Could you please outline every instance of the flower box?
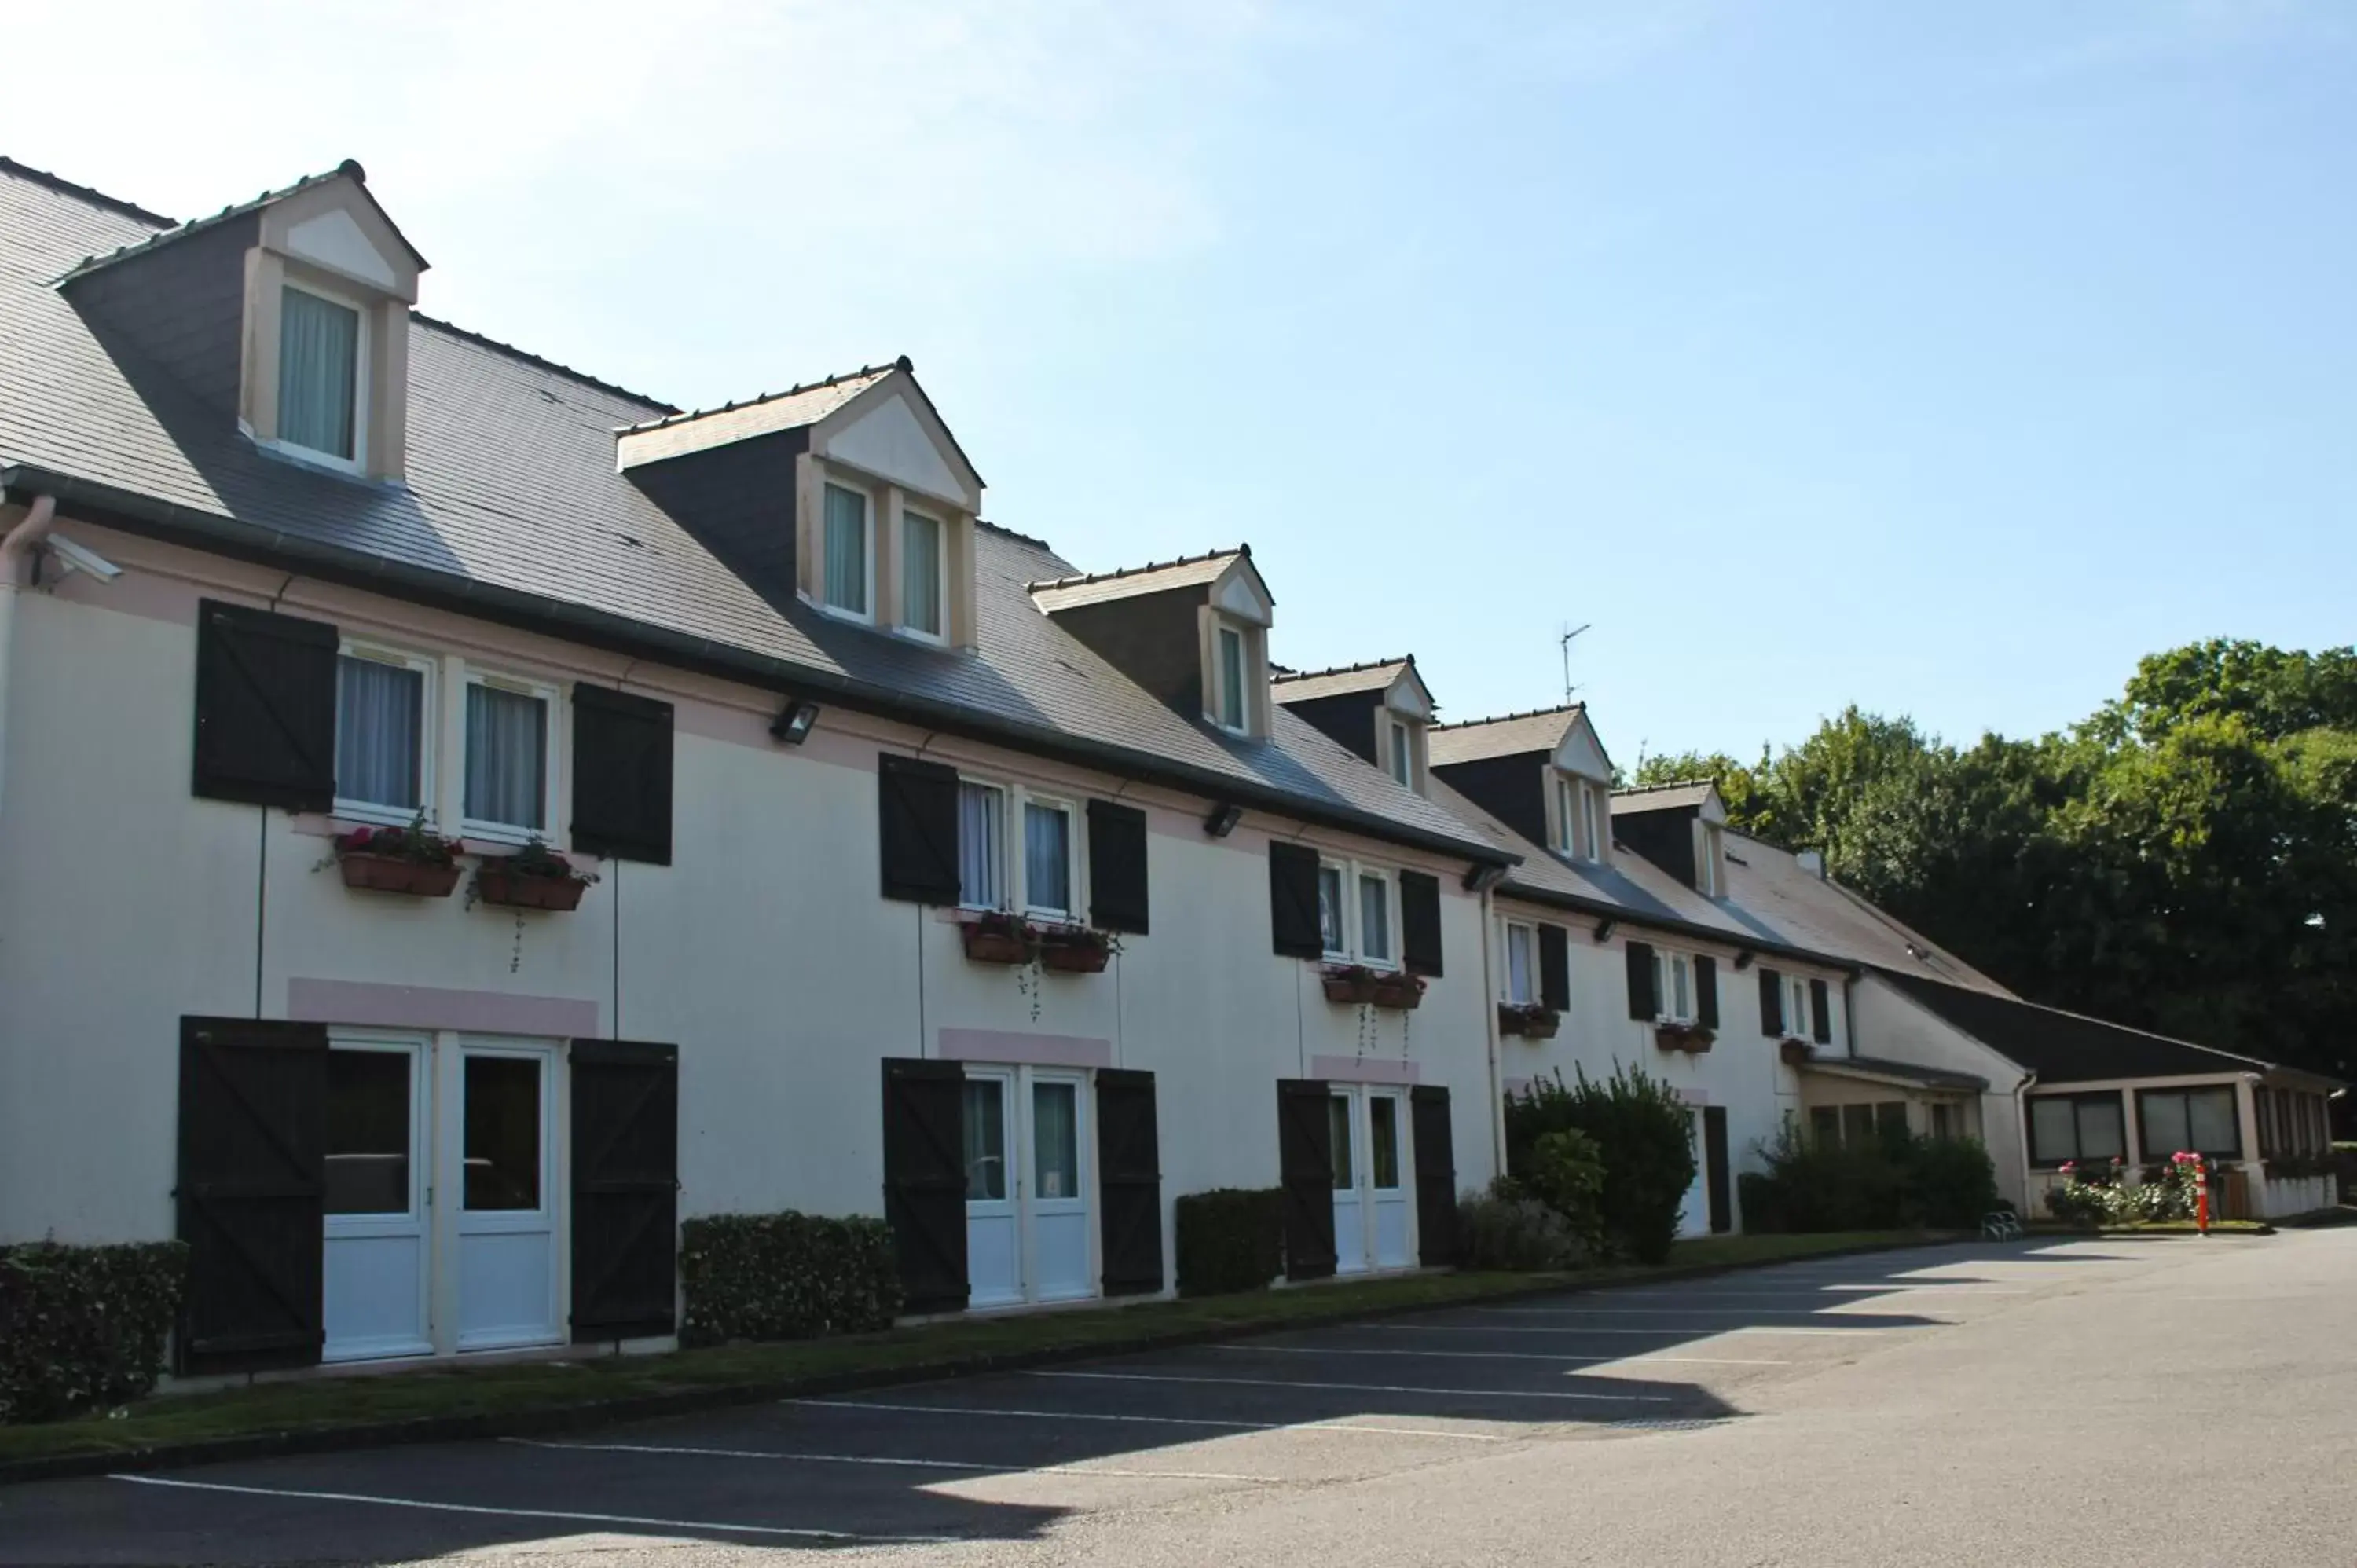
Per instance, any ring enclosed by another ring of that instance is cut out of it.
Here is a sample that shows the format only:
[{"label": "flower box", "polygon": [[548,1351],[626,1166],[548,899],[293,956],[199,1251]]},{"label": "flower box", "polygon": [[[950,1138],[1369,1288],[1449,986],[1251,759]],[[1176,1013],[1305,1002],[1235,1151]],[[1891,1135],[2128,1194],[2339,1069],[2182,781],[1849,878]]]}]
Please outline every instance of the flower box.
[{"label": "flower box", "polygon": [[1036,936],[1025,923],[1001,915],[967,922],[960,927],[964,954],[971,961],[1012,966],[1028,963],[1035,953]]},{"label": "flower box", "polygon": [[1809,1042],[1796,1037],[1785,1037],[1779,1042],[1779,1051],[1781,1058],[1785,1065],[1796,1068],[1803,1066],[1812,1059],[1813,1052]]},{"label": "flower box", "polygon": [[1103,933],[1082,927],[1051,928],[1039,935],[1039,959],[1044,969],[1067,973],[1101,973],[1108,965],[1113,945]]},{"label": "flower box", "polygon": [[1707,1053],[1715,1040],[1715,1034],[1706,1027],[1680,1024],[1663,1024],[1656,1026],[1655,1036],[1657,1047],[1663,1049],[1699,1054]]},{"label": "flower box", "polygon": [[448,897],[455,890],[461,870],[455,862],[436,863],[349,850],[338,855],[339,868],[346,887],[436,898]]},{"label": "flower box", "polygon": [[1555,1037],[1560,1026],[1561,1015],[1556,1010],[1534,1004],[1501,1004],[1498,1008],[1498,1025],[1501,1035],[1519,1036],[1533,1040],[1542,1040]]},{"label": "flower box", "polygon": [[1401,973],[1379,977],[1373,985],[1372,1004],[1379,1007],[1401,1010],[1412,1010],[1419,1007],[1426,983],[1421,977],[1411,974]]},{"label": "flower box", "polygon": [[590,879],[575,875],[553,875],[515,871],[489,860],[478,871],[473,887],[477,897],[483,903],[508,908],[561,912],[577,909]]},{"label": "flower box", "polygon": [[1323,972],[1321,978],[1326,999],[1330,1003],[1345,1004],[1368,1004],[1375,1000],[1376,977],[1372,972],[1352,967],[1329,969]]}]

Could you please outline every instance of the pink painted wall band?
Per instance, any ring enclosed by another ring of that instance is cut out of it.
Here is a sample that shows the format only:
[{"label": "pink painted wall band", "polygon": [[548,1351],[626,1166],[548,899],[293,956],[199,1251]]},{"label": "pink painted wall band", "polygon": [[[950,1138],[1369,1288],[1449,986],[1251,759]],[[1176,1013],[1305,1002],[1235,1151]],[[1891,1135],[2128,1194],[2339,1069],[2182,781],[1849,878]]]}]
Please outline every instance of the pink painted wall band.
[{"label": "pink painted wall band", "polygon": [[1415,1085],[1420,1081],[1420,1065],[1415,1062],[1384,1058],[1319,1055],[1310,1058],[1310,1074],[1311,1078],[1332,1081],[1402,1085]]},{"label": "pink painted wall band", "polygon": [[967,1028],[942,1028],[937,1036],[938,1057],[950,1060],[1091,1069],[1113,1067],[1112,1042],[1100,1038]]},{"label": "pink painted wall band", "polygon": [[596,1037],[600,1035],[599,1008],[595,1001],[308,978],[291,978],[287,983],[287,1015],[292,1021],[564,1038]]}]

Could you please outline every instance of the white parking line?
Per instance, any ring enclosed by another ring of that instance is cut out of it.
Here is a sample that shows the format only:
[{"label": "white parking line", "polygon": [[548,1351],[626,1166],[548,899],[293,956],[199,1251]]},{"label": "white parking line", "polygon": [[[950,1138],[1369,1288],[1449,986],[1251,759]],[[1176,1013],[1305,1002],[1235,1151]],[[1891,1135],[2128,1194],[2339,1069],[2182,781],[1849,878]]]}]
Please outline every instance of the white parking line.
[{"label": "white parking line", "polygon": [[1064,1464],[1017,1466],[942,1460],[740,1449],[706,1446],[552,1442],[511,1438],[502,1440],[516,1446],[550,1450],[694,1456],[848,1465],[1007,1475],[1049,1474],[1124,1478],[1193,1480],[1278,1485],[1281,1478],[1232,1473],[1126,1469]]},{"label": "white parking line", "polygon": [[653,1529],[884,1544],[948,1544],[959,1537],[866,1534],[821,1529],[675,1520],[578,1511],[495,1507],[319,1490],[270,1487],[117,1473],[108,1478],[138,1485],[293,1499],[334,1501],[457,1514],[640,1527]]},{"label": "white parking line", "polygon": [[1574,1355],[1536,1352],[1430,1350],[1362,1347],[1336,1348],[1269,1345],[1245,1342],[1209,1346],[1211,1349],[1237,1352],[1318,1355],[1358,1355],[1453,1359],[1502,1359],[1565,1363],[1611,1363],[1673,1362],[1685,1364],[1744,1366],[1783,1366],[1794,1364],[1784,1360],[1689,1357],[1640,1353],[1627,1356]]},{"label": "white parking line", "polygon": [[1810,1297],[1834,1294],[1909,1294],[1930,1290],[1966,1292],[1996,1295],[2025,1295],[2038,1293],[2028,1289],[1963,1283],[1950,1283],[1933,1282],[1920,1283],[1864,1284],[1831,1283],[1812,1286],[1802,1285],[1781,1290],[1680,1290],[1665,1287],[1616,1289],[1609,1294],[1616,1297],[1682,1296],[1690,1299],[1781,1299],[1792,1296]]},{"label": "white parking line", "polygon": [[1509,1442],[1508,1435],[1449,1430],[1357,1424],[1340,1420],[1289,1423],[1049,1410],[924,1405],[875,1402],[791,1399],[780,1402],[785,1404],[850,1411],[876,1411],[931,1415],[972,1415],[1060,1421],[1087,1421],[1216,1429],[1228,1432],[1308,1432],[1432,1437],[1477,1442]]},{"label": "white parking line", "polygon": [[1192,1375],[1044,1370],[1030,1370],[1020,1374],[1037,1378],[1239,1386],[1279,1390],[1314,1390],[1492,1398],[1571,1400],[1607,1402],[1670,1402],[1670,1396],[1597,1393],[1565,1391],[1491,1391],[1363,1383],[1234,1378]]},{"label": "white parking line", "polygon": [[[1501,1307],[1479,1307],[1469,1309],[1484,1313],[1528,1316],[1626,1316],[1671,1317],[1715,1316],[1753,1317],[1767,1316],[1824,1316],[1823,1313],[1810,1308],[1717,1307],[1610,1307],[1572,1306],[1512,1308]],[[1873,1314],[1850,1314],[1844,1321],[1870,1322]],[[1846,1302],[1827,1302],[1825,1307],[1854,1305]]]}]

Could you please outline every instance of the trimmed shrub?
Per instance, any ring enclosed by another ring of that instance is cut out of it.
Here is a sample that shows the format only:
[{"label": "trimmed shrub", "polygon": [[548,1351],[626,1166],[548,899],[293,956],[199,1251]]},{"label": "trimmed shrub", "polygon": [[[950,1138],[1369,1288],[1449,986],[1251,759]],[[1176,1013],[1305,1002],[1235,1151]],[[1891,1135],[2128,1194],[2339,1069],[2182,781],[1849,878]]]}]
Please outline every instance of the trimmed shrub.
[{"label": "trimmed shrub", "polygon": [[0,1423],[54,1420],[93,1407],[109,1406],[150,1392],[164,1368],[168,1335],[185,1289],[188,1249],[180,1242],[83,1247],[43,1242],[0,1247]]},{"label": "trimmed shrub", "polygon": [[1941,1140],[1889,1133],[1857,1147],[1818,1144],[1788,1135],[1761,1151],[1769,1169],[1738,1177],[1747,1229],[1763,1231],[1819,1232],[1925,1228],[1975,1230],[1998,1202],[1992,1164],[1984,1147],[1971,1139]]},{"label": "trimmed shrub", "polygon": [[1532,1147],[1530,1174],[1523,1183],[1529,1193],[1562,1218],[1589,1257],[1600,1250],[1602,1231],[1601,1197],[1607,1173],[1596,1140],[1577,1129],[1565,1128],[1541,1134]]},{"label": "trimmed shrub", "polygon": [[892,1235],[884,1220],[861,1217],[836,1219],[789,1211],[768,1215],[723,1215],[689,1219],[682,1227],[681,1268],[684,1290],[682,1343],[705,1345],[733,1340],[780,1340],[879,1330],[890,1326],[901,1305],[900,1286]]},{"label": "trimmed shrub", "polygon": [[1462,1267],[1485,1271],[1538,1272],[1575,1269],[1589,1262],[1593,1251],[1563,1213],[1530,1196],[1512,1177],[1501,1177],[1484,1193],[1467,1193],[1458,1199],[1458,1235]]},{"label": "trimmed shrub", "polygon": [[1505,1116],[1509,1173],[1526,1181],[1536,1167],[1536,1145],[1549,1133],[1574,1129],[1593,1139],[1605,1171],[1598,1203],[1604,1249],[1609,1255],[1646,1262],[1664,1262],[1674,1243],[1683,1203],[1697,1170],[1690,1112],[1670,1085],[1634,1068],[1617,1068],[1609,1079],[1589,1080],[1576,1068],[1576,1082],[1567,1087],[1560,1077],[1534,1079],[1525,1093],[1507,1096]]},{"label": "trimmed shrub", "polygon": [[1178,1291],[1183,1296],[1198,1296],[1265,1289],[1283,1270],[1283,1189],[1222,1188],[1177,1197],[1174,1218]]}]

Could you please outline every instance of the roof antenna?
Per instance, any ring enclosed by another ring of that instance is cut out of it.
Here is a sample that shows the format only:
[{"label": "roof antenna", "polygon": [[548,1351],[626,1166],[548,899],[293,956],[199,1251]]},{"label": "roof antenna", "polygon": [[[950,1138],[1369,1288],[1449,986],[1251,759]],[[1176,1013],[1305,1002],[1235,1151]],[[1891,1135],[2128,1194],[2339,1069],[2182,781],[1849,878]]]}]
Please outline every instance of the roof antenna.
[{"label": "roof antenna", "polygon": [[1570,670],[1570,652],[1572,640],[1592,628],[1592,623],[1586,623],[1577,628],[1562,631],[1558,639],[1562,658],[1564,679],[1564,702],[1566,706],[1571,705],[1576,689],[1571,680]]}]

